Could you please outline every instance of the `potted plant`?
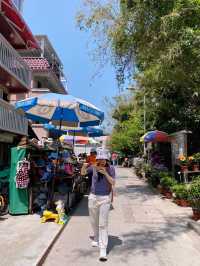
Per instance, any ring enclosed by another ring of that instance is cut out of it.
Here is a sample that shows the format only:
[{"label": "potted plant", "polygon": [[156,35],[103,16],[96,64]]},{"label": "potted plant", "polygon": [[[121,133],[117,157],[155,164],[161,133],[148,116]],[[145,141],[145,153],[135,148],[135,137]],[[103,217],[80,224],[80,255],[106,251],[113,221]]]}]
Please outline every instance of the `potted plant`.
[{"label": "potted plant", "polygon": [[145,178],[149,178],[151,176],[152,172],[152,166],[151,165],[146,163],[145,165],[144,163],[142,167],[145,174]]},{"label": "potted plant", "polygon": [[177,184],[173,186],[172,189],[174,196],[175,200],[174,200],[177,205],[184,207],[189,207],[190,205],[189,201],[188,200],[188,185],[184,184]]},{"label": "potted plant", "polygon": [[177,182],[174,178],[169,175],[166,175],[162,177],[160,181],[160,183],[163,189],[163,193],[167,199],[168,198],[171,199],[172,197],[172,192],[171,188],[175,185],[177,184]]},{"label": "potted plant", "polygon": [[179,162],[181,167],[181,171],[183,172],[187,172],[188,170],[188,158],[186,156],[182,155],[180,155],[179,158]]},{"label": "potted plant", "polygon": [[188,191],[188,198],[193,211],[193,219],[195,220],[199,220],[200,218],[200,182],[198,178],[197,180],[193,181]]},{"label": "potted plant", "polygon": [[188,163],[188,166],[191,170],[196,171],[194,170],[196,166],[194,157],[193,156],[189,156],[187,159]]},{"label": "potted plant", "polygon": [[197,153],[193,155],[193,160],[194,164],[193,167],[193,171],[199,171],[200,156],[200,153]]}]

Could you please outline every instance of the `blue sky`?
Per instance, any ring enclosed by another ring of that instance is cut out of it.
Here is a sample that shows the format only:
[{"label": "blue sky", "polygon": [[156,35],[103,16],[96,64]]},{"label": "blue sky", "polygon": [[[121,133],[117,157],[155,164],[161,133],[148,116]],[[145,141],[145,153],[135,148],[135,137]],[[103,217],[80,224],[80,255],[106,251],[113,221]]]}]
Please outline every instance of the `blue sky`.
[{"label": "blue sky", "polygon": [[91,102],[104,110],[103,98],[106,96],[110,97],[116,95],[118,91],[113,68],[108,65],[103,71],[101,77],[96,77],[94,81],[92,77],[95,72],[95,68],[94,64],[89,57],[87,48],[88,34],[84,32],[80,32],[75,23],[75,16],[81,5],[82,0],[60,0],[56,1],[44,0],[25,0],[23,15],[27,23],[34,34],[46,34],[49,38],[61,59],[63,63],[65,73],[68,81],[69,93],[75,96],[83,98]]}]

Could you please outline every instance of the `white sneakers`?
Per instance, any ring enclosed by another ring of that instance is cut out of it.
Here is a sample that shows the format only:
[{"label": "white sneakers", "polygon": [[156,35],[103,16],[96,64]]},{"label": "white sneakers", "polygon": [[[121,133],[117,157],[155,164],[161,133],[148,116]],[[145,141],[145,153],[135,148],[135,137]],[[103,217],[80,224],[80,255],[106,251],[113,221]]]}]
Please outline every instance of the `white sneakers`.
[{"label": "white sneakers", "polygon": [[[100,253],[99,260],[102,261],[107,261],[107,249],[105,248],[100,248]],[[91,242],[92,247],[99,247],[99,244],[97,240],[96,242],[96,239]]]},{"label": "white sneakers", "polygon": [[102,261],[107,261],[107,253],[106,248],[100,248],[100,253],[99,260]]},{"label": "white sneakers", "polygon": [[99,247],[99,243],[98,242],[93,240],[91,243],[92,247]]}]

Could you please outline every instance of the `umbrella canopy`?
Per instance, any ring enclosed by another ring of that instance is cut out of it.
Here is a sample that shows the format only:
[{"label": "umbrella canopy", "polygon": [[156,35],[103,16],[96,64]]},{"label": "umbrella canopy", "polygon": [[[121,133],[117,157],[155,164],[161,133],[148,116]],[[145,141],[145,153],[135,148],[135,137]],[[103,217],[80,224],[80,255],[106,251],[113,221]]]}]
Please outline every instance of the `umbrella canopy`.
[{"label": "umbrella canopy", "polygon": [[90,103],[84,100],[74,97],[70,95],[66,95],[53,93],[48,93],[41,96],[29,98],[16,103],[16,109],[23,109],[26,113],[28,119],[42,123],[47,123],[51,121],[54,125],[58,125],[74,127],[81,126],[79,127],[95,126],[101,124],[104,118],[104,113],[99,109]]},{"label": "umbrella canopy", "polygon": [[99,137],[104,135],[103,132],[103,130],[97,127],[83,127],[81,128],[75,128],[71,129],[73,128],[67,130],[68,134],[68,135],[77,136],[82,136],[95,137]]},{"label": "umbrella canopy", "polygon": [[79,127],[75,128],[69,127],[61,127],[61,129],[51,124],[46,124],[45,123],[44,128],[57,135],[60,134],[67,134],[73,136],[82,136],[95,137],[99,137],[104,135],[103,132],[103,130],[97,127]]},{"label": "umbrella canopy", "polygon": [[79,144],[83,144],[85,145],[89,143],[89,139],[88,137],[80,136],[75,136],[75,137],[67,135],[62,135],[60,138],[61,143]]},{"label": "umbrella canopy", "polygon": [[92,138],[83,136],[75,136],[75,137],[67,135],[62,135],[60,138],[61,143],[77,144],[83,145],[92,144],[99,144],[99,142]]},{"label": "umbrella canopy", "polygon": [[154,131],[150,131],[143,135],[140,139],[141,142],[168,142],[170,141],[170,137],[169,136],[166,132],[156,130]]}]

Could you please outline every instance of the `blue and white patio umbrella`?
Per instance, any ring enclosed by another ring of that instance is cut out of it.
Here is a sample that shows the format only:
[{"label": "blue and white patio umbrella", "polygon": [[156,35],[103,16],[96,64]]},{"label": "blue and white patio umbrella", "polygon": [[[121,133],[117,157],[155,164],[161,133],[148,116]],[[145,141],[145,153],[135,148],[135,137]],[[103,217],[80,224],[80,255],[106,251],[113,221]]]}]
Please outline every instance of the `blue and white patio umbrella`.
[{"label": "blue and white patio umbrella", "polygon": [[43,124],[51,122],[55,125],[59,125],[73,127],[81,127],[96,126],[102,123],[104,119],[104,113],[94,105],[84,100],[74,97],[70,95],[66,95],[53,93],[49,93],[36,97],[29,98],[16,103],[16,109],[22,109],[25,111],[27,118],[38,122]]},{"label": "blue and white patio umbrella", "polygon": [[60,134],[67,134],[73,136],[82,136],[95,137],[99,137],[104,135],[103,131],[101,128],[97,127],[76,127],[78,128],[66,127],[62,126],[61,129],[51,124],[46,124],[45,123],[44,128],[57,135]]}]

